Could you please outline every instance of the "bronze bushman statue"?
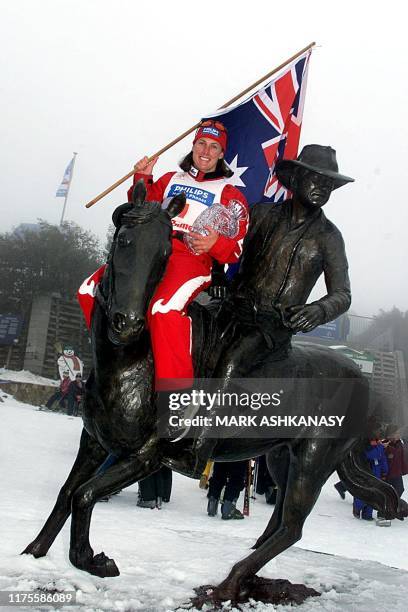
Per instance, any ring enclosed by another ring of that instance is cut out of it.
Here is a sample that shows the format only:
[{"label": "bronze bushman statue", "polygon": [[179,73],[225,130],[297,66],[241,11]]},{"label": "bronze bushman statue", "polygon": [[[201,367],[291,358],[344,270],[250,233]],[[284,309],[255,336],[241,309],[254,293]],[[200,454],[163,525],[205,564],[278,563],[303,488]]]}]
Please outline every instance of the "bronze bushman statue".
[{"label": "bronze bushman statue", "polygon": [[[283,160],[277,164],[276,172],[280,181],[294,196],[276,207],[264,202],[256,205],[251,209],[249,230],[244,242],[243,257],[239,272],[233,283],[231,300],[225,304],[224,311],[228,323],[223,335],[227,346],[214,372],[214,378],[225,379],[225,385],[231,379],[250,376],[254,369],[259,377],[259,368],[262,363],[285,360],[290,349],[292,335],[297,332],[309,332],[319,325],[334,319],[349,309],[351,297],[348,267],[343,238],[337,227],[325,217],[322,208],[328,201],[332,191],[355,179],[339,174],[335,150],[328,146],[306,145],[296,160]],[[212,452],[215,442],[205,436],[210,434],[204,430],[195,444],[202,460]],[[322,272],[325,277],[327,295],[309,304],[305,303]]]},{"label": "bronze bushman statue", "polygon": [[[348,266],[342,235],[336,226],[326,218],[322,208],[328,201],[333,190],[355,179],[338,174],[336,154],[332,148],[318,145],[306,145],[296,160],[284,160],[277,164],[276,172],[280,182],[292,192],[293,197],[277,206],[262,203],[253,207],[243,258],[238,275],[234,282],[233,298],[235,318],[260,330],[250,336],[248,350],[259,350],[264,346],[268,351],[279,352],[284,356],[290,346],[291,335],[297,332],[309,332],[319,325],[334,319],[349,309],[351,298]],[[326,295],[310,304],[306,302],[319,277],[324,272],[327,291]],[[246,364],[234,364],[232,377],[238,377],[247,373],[249,363],[254,363],[241,348],[242,357]],[[234,363],[234,350],[228,349],[226,359]]]}]

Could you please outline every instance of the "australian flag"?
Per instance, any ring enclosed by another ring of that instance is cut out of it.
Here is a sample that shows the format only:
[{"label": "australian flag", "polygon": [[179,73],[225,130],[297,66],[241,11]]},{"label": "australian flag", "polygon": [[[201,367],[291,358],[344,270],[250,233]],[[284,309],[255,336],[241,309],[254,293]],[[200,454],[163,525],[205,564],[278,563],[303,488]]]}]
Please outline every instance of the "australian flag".
[{"label": "australian flag", "polygon": [[241,190],[250,205],[260,202],[280,203],[287,197],[287,190],[278,182],[274,173],[276,163],[281,159],[293,159],[297,157],[307,80],[308,67],[311,51],[308,51],[290,64],[271,81],[238,105],[218,111],[204,119],[216,119],[222,122],[228,130],[228,143],[225,158],[234,174],[229,181]]}]

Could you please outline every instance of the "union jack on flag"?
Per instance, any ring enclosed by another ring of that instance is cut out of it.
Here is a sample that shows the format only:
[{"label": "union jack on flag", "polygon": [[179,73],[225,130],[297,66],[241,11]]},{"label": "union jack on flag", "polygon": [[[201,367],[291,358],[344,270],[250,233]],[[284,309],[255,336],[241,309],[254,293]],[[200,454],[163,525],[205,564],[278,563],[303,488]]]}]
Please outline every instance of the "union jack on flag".
[{"label": "union jack on flag", "polygon": [[218,111],[204,119],[217,119],[224,124],[228,132],[228,142],[225,158],[234,174],[229,181],[241,190],[250,205],[261,202],[281,203],[287,196],[287,190],[279,182],[274,174],[276,162],[282,159],[293,159],[297,157],[307,80],[308,67],[311,51],[308,51],[290,64],[271,81],[238,105]]}]

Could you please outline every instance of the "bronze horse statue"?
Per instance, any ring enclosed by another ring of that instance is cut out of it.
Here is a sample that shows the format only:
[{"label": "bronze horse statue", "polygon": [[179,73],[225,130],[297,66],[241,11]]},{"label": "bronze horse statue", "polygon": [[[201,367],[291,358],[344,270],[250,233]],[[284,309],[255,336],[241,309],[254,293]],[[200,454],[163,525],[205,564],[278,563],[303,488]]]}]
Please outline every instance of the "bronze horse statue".
[{"label": "bronze horse statue", "polygon": [[[23,552],[37,558],[45,556],[68,517],[72,514],[69,559],[75,567],[101,577],[117,576],[119,572],[115,562],[103,553],[95,554],[88,539],[93,507],[98,500],[150,475],[175,457],[191,451],[192,439],[185,438],[173,444],[157,435],[153,361],[145,319],[147,308],[156,286],[163,274],[171,249],[172,218],[184,207],[183,197],[176,196],[165,211],[157,202],[144,202],[145,188],[139,183],[134,191],[133,205],[126,207],[112,244],[107,266],[98,290],[91,330],[94,366],[86,385],[83,413],[84,426],[76,459],[70,473],[42,530]],[[301,538],[303,524],[311,511],[325,482],[336,469],[352,494],[362,498],[391,518],[398,515],[398,498],[392,487],[374,478],[359,460],[359,439],[297,438],[291,439],[219,439],[211,456],[214,461],[246,460],[266,453],[268,467],[278,487],[278,498],[273,514],[264,532],[257,541],[251,554],[234,565],[228,576],[216,589],[217,599],[239,601],[246,595],[248,581],[269,561]],[[301,362],[307,363],[312,375],[355,379],[359,392],[356,398],[351,397],[348,410],[353,410],[357,402],[365,401],[366,382],[356,366],[347,359],[321,347],[293,346],[289,359],[289,366]],[[190,311],[195,337],[194,357],[197,375],[208,375],[211,347],[219,346],[219,331],[212,310],[194,303]],[[251,373],[256,377],[276,376],[275,363],[262,365],[262,373]]]}]

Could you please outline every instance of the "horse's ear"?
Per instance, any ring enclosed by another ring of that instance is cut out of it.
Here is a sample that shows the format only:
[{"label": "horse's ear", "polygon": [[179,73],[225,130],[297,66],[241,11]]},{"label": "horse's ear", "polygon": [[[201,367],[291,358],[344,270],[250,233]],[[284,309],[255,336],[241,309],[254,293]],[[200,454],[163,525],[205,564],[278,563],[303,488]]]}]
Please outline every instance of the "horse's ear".
[{"label": "horse's ear", "polygon": [[145,200],[146,196],[146,187],[143,179],[140,179],[135,185],[133,189],[132,198],[132,202],[134,206],[139,206],[143,204]]},{"label": "horse's ear", "polygon": [[184,192],[181,193],[173,197],[170,202],[167,208],[166,207],[166,212],[169,214],[170,218],[173,218],[180,214],[185,206],[186,202],[186,196]]},{"label": "horse's ear", "polygon": [[116,228],[120,227],[123,215],[130,212],[132,210],[133,206],[132,204],[128,202],[121,205],[116,208],[112,215],[112,221],[115,227]]}]

